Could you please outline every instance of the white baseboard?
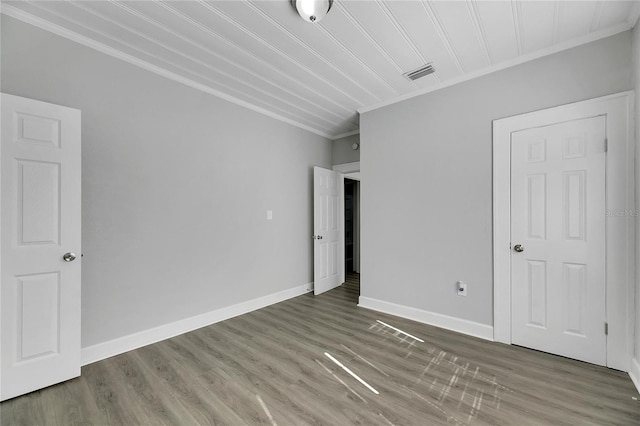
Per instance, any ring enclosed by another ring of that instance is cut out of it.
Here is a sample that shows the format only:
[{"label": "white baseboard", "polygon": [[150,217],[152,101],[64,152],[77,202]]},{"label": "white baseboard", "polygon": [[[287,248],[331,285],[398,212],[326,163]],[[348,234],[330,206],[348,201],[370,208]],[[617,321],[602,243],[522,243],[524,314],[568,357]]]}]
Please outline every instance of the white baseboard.
[{"label": "white baseboard", "polygon": [[309,283],[268,295],[212,311],[136,333],[87,347],[81,349],[81,362],[83,366],[92,363],[182,334],[237,316],[307,293],[313,289],[313,283]]},{"label": "white baseboard", "polygon": [[629,375],[631,379],[639,393],[640,393],[640,361],[636,358],[632,358],[631,363],[631,370],[629,373]]},{"label": "white baseboard", "polygon": [[427,324],[487,340],[493,341],[493,327],[491,326],[471,321],[401,305],[360,296],[358,306],[394,315]]}]

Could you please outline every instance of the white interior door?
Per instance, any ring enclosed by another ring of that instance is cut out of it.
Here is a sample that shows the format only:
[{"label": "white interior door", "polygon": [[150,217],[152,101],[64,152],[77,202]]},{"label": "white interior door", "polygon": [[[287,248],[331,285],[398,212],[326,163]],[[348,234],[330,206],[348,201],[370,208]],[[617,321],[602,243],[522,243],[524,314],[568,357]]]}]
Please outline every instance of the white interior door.
[{"label": "white interior door", "polygon": [[80,375],[80,363],[81,245],[81,192],[80,111],[2,93],[0,164],[1,195],[0,244],[0,400],[4,400],[72,378]]},{"label": "white interior door", "polygon": [[314,168],[314,294],[318,295],[340,285],[345,282],[344,261],[344,176],[338,172],[317,167]]},{"label": "white interior door", "polygon": [[512,343],[600,365],[606,365],[605,304],[605,116],[600,116],[519,131],[512,133],[511,204],[511,224],[512,250],[511,255]]}]

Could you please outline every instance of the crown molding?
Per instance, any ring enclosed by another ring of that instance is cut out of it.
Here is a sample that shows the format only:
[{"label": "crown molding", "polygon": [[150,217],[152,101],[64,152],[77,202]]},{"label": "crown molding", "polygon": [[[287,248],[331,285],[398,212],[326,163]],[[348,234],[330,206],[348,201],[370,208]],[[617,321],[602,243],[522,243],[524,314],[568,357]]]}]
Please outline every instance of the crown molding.
[{"label": "crown molding", "polygon": [[[178,63],[172,62],[149,51],[143,51],[121,39],[87,27],[82,23],[69,17],[62,17],[83,30],[93,31],[109,39],[155,59],[183,72],[198,77],[207,85],[207,81],[215,86],[222,87],[222,92],[232,96],[234,92],[249,98],[249,102],[257,106],[261,103],[270,111],[283,114],[303,124],[314,126],[314,120],[303,116],[306,114],[328,124],[325,128],[331,128],[340,124],[340,120],[332,120],[322,117],[306,108],[294,104],[290,101],[248,82],[244,81],[225,71],[215,67],[200,59],[187,54],[164,43],[156,38],[152,38],[134,28],[123,24],[103,14],[85,6],[82,2],[72,2],[73,6],[82,10],[87,13],[137,36],[176,55],[186,59],[222,77],[235,82],[265,96],[267,99],[261,99],[210,76],[202,74],[194,70],[187,69]],[[151,24],[159,25],[143,14],[133,10],[117,2],[111,2],[116,6]],[[293,111],[284,109],[275,102],[292,107]],[[47,11],[57,16],[61,16],[53,11]]]},{"label": "crown molding", "polygon": [[[263,66],[276,72],[280,72],[277,68],[257,55],[225,37],[217,32],[179,11],[172,6],[165,3],[158,3],[158,5],[185,22],[197,29],[240,52]],[[347,112],[352,111],[352,109],[337,102],[324,95],[321,91],[315,90],[308,85],[295,78],[292,74],[289,79],[300,87],[323,99],[329,103]]]},{"label": "crown molding", "polygon": [[353,130],[355,131],[351,131],[339,134],[331,137],[332,140],[336,140],[350,136],[355,135],[360,133],[360,130]]},{"label": "crown molding", "polygon": [[124,61],[174,81],[261,114],[331,140],[333,137],[327,133],[283,116],[212,88],[196,81],[189,79],[111,47],[24,11],[6,3],[0,3],[0,13],[70,40],[100,52]]},{"label": "crown molding", "polygon": [[[333,125],[339,125],[343,119],[342,116],[323,106],[310,101],[308,97],[302,96],[289,89],[274,82],[270,81],[252,69],[224,56],[217,53],[206,46],[187,37],[161,24],[140,11],[133,8],[125,3],[113,1],[113,5],[142,20],[201,50],[215,58],[232,66],[273,87],[298,99],[309,106],[305,107],[296,105],[296,108]],[[245,85],[249,85],[252,89],[274,98],[283,103],[290,102],[281,97],[241,80],[236,76],[213,66],[190,55],[187,55],[168,46],[162,46],[167,49],[207,68],[226,77]],[[110,21],[115,25],[120,26],[131,32],[138,32],[130,27],[114,21],[107,17],[85,7],[83,8],[89,13],[95,14],[105,20]],[[325,112],[329,115],[336,117],[339,121],[333,121],[321,117],[312,111],[314,108]],[[141,33],[139,35],[159,45],[164,45],[156,39],[152,39]],[[216,32],[215,37],[222,39]],[[74,5],[79,8],[77,1]],[[192,25],[190,21],[184,21]],[[182,15],[177,18],[183,19]],[[237,49],[240,46],[233,46]]]},{"label": "crown molding", "polygon": [[484,68],[438,84],[416,91],[395,97],[386,101],[356,109],[360,114],[368,112],[404,101],[416,97],[465,82],[486,75],[509,68],[569,49],[615,35],[628,30],[632,28],[631,23],[627,22],[606,29],[591,33],[585,36],[554,45],[544,49],[524,55],[515,58],[495,65]]}]

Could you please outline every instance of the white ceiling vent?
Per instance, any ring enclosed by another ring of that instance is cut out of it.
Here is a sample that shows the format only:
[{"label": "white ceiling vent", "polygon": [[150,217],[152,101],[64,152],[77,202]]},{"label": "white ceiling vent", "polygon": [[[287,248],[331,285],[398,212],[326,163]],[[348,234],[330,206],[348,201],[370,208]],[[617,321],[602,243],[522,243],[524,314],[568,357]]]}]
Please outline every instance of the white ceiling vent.
[{"label": "white ceiling vent", "polygon": [[403,74],[406,78],[412,81],[416,80],[422,77],[426,76],[435,72],[435,69],[432,64],[427,64],[412,71],[407,72]]}]

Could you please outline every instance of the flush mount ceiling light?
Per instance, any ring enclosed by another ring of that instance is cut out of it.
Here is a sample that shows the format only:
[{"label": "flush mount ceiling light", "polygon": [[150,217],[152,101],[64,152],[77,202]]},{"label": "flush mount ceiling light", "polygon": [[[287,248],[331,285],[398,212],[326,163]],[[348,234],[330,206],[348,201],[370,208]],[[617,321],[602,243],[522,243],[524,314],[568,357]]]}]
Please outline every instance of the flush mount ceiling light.
[{"label": "flush mount ceiling light", "polygon": [[298,13],[305,21],[314,23],[318,22],[327,15],[333,3],[333,0],[291,0],[291,3]]}]

